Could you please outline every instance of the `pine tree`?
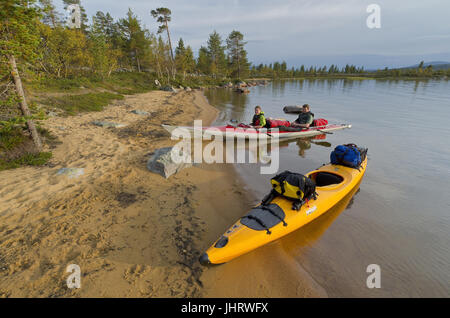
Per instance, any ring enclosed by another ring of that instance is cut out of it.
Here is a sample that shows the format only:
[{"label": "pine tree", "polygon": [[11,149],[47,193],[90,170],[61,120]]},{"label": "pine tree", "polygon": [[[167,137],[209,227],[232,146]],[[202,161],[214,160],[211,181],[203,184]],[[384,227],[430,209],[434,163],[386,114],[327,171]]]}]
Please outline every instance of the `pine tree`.
[{"label": "pine tree", "polygon": [[152,53],[154,62],[156,65],[157,74],[161,79],[163,75],[163,71],[169,73],[169,71],[172,67],[172,62],[169,51],[169,47],[165,41],[163,40],[161,36],[159,36],[152,49]]},{"label": "pine tree", "polygon": [[141,72],[142,61],[146,58],[146,53],[150,45],[147,34],[147,30],[143,29],[140,22],[135,14],[129,8],[126,18],[119,21],[119,26],[125,40],[124,43],[124,49],[133,65],[137,68],[138,72]]},{"label": "pine tree", "polygon": [[231,74],[234,77],[240,78],[246,76],[249,71],[249,64],[247,58],[247,53],[244,48],[246,42],[243,41],[243,35],[238,31],[233,30],[230,34],[227,39],[227,43],[229,66],[230,66]]},{"label": "pine tree", "polygon": [[197,61],[197,69],[200,73],[205,74],[209,74],[210,68],[210,61],[209,54],[207,48],[202,46],[203,47],[200,47],[198,56]]},{"label": "pine tree", "polygon": [[300,72],[301,75],[304,75],[305,73],[305,66],[303,65],[301,65]]},{"label": "pine tree", "polygon": [[184,45],[182,38],[181,37],[175,50],[175,62],[177,69],[183,73],[183,79],[185,79],[186,75],[186,73],[190,67],[190,65],[187,65],[192,61],[188,61],[188,54],[187,50]]},{"label": "pine tree", "polygon": [[158,34],[159,34],[165,31],[167,32],[168,41],[170,50],[170,55],[173,62],[174,62],[174,58],[173,53],[172,46],[169,29],[168,22],[172,21],[171,20],[171,10],[167,8],[163,8],[161,7],[151,11],[151,15],[155,18],[160,25],[158,30]]},{"label": "pine tree", "polygon": [[60,14],[56,11],[55,7],[52,2],[52,0],[39,0],[42,16],[42,22],[52,27],[55,27],[61,24],[61,19]]},{"label": "pine tree", "polygon": [[210,34],[207,45],[208,54],[210,62],[210,73],[214,76],[220,74],[225,75],[227,66],[227,63],[225,53],[225,46],[222,45],[222,40],[219,34],[215,31]]},{"label": "pine tree", "polygon": [[[89,39],[89,52],[92,57],[92,63],[91,67],[94,71],[102,76],[110,76],[112,72],[117,66],[118,58],[120,55],[120,50],[112,48],[111,33],[108,29],[112,24],[112,20],[105,16],[99,15],[98,11],[96,16],[92,17],[92,24],[88,33]],[[107,20],[109,24],[104,25]]]},{"label": "pine tree", "polygon": [[196,64],[195,61],[193,51],[191,47],[192,46],[187,46],[185,54],[185,58],[186,72],[190,73],[194,72]]}]

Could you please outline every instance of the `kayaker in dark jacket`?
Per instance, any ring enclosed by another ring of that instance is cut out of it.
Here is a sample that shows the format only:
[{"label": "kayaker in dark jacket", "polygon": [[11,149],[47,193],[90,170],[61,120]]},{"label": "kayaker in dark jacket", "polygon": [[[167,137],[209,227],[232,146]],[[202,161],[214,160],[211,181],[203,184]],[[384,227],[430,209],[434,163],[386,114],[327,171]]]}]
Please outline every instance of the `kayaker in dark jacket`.
[{"label": "kayaker in dark jacket", "polygon": [[296,120],[292,123],[291,122],[291,127],[298,128],[309,128],[309,127],[313,122],[314,118],[314,114],[310,112],[310,107],[308,104],[304,104],[302,108],[302,112],[301,112]]},{"label": "kayaker in dark jacket", "polygon": [[255,128],[263,128],[265,127],[267,122],[266,121],[264,114],[260,106],[256,106],[255,109],[255,114],[253,117],[251,125]]}]

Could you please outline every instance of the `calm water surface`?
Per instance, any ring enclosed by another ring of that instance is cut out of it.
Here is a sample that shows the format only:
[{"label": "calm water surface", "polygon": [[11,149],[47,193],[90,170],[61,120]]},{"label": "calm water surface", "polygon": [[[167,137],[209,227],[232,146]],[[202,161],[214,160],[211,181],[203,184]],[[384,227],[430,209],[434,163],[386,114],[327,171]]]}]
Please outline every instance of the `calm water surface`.
[{"label": "calm water surface", "polygon": [[[354,143],[369,148],[369,161],[367,171],[358,191],[331,211],[309,225],[280,240],[279,245],[320,284],[332,296],[397,297],[450,296],[450,124],[450,81],[387,81],[365,80],[291,80],[276,81],[265,87],[253,87],[248,95],[239,94],[226,89],[208,90],[206,95],[210,103],[221,110],[217,125],[232,119],[247,123],[251,121],[254,105],[261,105],[267,117],[293,119],[297,116],[282,113],[282,106],[309,103],[316,118],[326,118],[332,123],[350,123],[354,128],[327,135],[325,140],[305,139],[282,144],[280,148],[280,171],[289,170],[305,173],[329,161],[329,154],[337,144]],[[235,166],[252,191],[261,199],[270,189],[270,175],[261,175],[258,165],[240,164]],[[381,268],[381,289],[367,289],[366,284],[368,264],[378,264]]]}]

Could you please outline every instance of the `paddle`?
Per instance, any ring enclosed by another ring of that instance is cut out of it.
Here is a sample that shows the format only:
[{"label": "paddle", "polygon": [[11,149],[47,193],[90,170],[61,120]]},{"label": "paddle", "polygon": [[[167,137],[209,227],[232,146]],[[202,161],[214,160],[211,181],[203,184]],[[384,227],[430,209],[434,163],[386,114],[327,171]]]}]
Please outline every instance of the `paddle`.
[{"label": "paddle", "polygon": [[332,132],[328,132],[318,129],[316,130],[325,134],[334,134]]},{"label": "paddle", "polygon": [[331,147],[331,143],[327,142],[322,142],[324,141],[320,142],[316,142],[311,140],[310,142],[317,145],[327,147]]}]

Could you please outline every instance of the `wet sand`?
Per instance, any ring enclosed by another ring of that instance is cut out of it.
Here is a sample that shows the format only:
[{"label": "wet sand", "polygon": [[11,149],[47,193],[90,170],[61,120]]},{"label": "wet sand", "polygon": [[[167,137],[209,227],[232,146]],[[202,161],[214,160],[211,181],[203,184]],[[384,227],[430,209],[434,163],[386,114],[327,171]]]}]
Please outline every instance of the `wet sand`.
[{"label": "wet sand", "polygon": [[[146,170],[146,162],[155,149],[175,144],[161,127],[162,123],[173,125],[187,124],[200,117],[206,123],[211,123],[219,112],[209,104],[201,92],[181,92],[176,94],[158,91],[148,93],[130,96],[109,106],[100,112],[86,113],[70,117],[53,117],[42,124],[58,137],[60,143],[54,147],[52,160],[45,167],[28,167],[0,172],[0,297],[272,297],[293,297],[326,296],[325,292],[299,267],[270,245],[227,264],[211,268],[201,267],[197,260],[199,255],[257,200],[248,193],[231,165],[202,165],[186,169],[167,179]],[[66,271],[68,264],[79,264],[82,275],[80,289],[67,289],[66,280],[69,275]],[[84,168],[84,174],[75,178],[56,174],[60,168]],[[102,128],[91,124],[95,120],[126,124],[124,128]],[[130,112],[137,109],[150,112],[151,116],[136,115]]]}]

